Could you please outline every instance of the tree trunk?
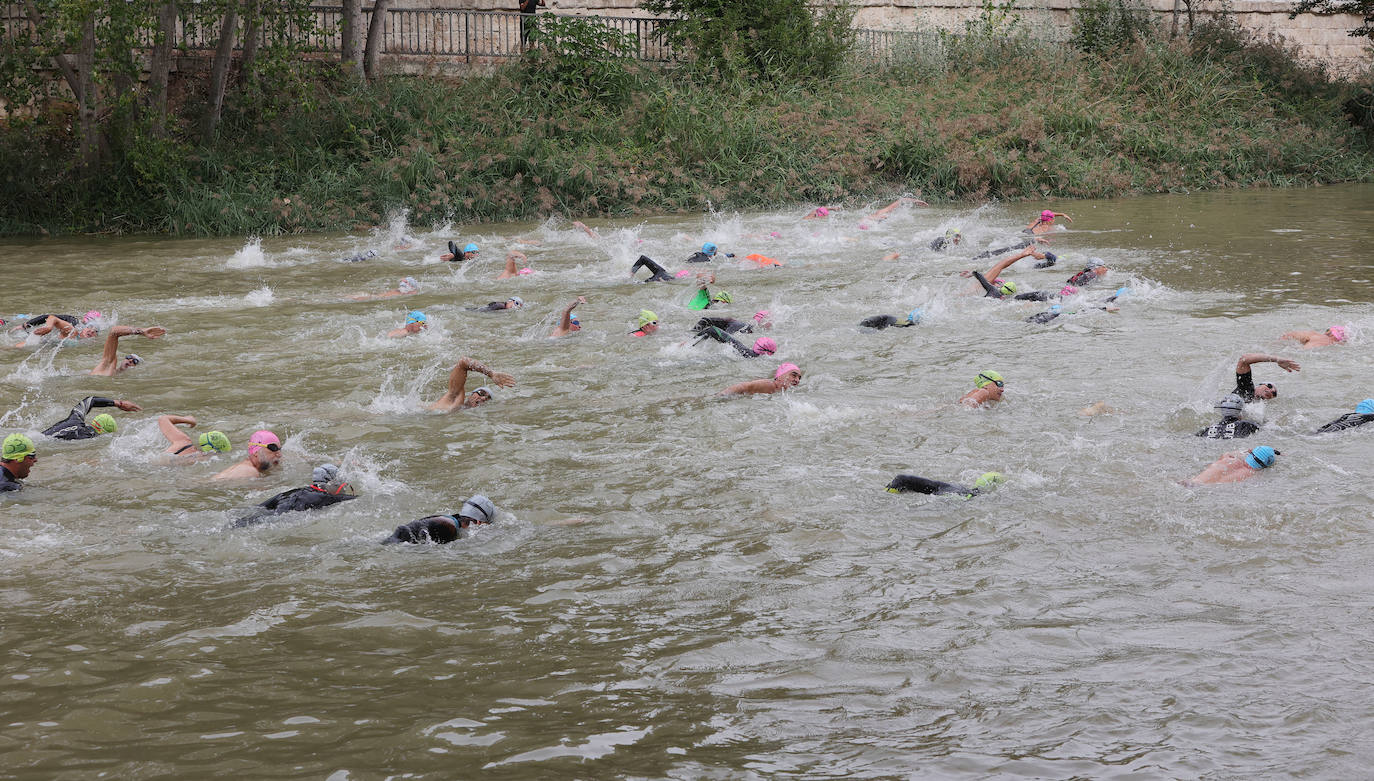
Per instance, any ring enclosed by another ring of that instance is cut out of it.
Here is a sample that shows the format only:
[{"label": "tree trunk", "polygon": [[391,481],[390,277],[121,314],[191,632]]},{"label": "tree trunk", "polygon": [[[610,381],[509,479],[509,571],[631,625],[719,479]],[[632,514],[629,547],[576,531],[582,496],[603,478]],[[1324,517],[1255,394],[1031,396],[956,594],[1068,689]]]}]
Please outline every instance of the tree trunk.
[{"label": "tree trunk", "polygon": [[93,10],[91,16],[84,22],[77,63],[80,89],[77,93],[82,167],[88,175],[97,169],[100,158],[100,143],[98,121],[98,99],[94,75],[96,44],[95,16]]},{"label": "tree trunk", "polygon": [[203,132],[204,141],[208,143],[213,137],[221,116],[224,97],[233,50],[233,46],[237,25],[237,2],[231,2],[228,6],[222,21],[219,41],[212,63],[210,91]]},{"label": "tree trunk", "polygon": [[364,59],[364,69],[366,77],[369,81],[374,80],[379,76],[379,56],[381,52],[389,6],[393,0],[375,0],[374,8],[367,35]]},{"label": "tree trunk", "polygon": [[[80,104],[82,88],[80,75],[68,60],[66,55],[57,54],[52,57],[55,66],[62,74],[73,94]],[[25,5],[26,14],[36,30],[41,31],[47,29],[47,25],[35,4],[34,0],[26,0]]]},{"label": "tree trunk", "polygon": [[1179,18],[1180,4],[1181,0],[1174,0],[1172,11],[1172,19],[1170,33],[1170,38],[1176,38],[1178,33]]},{"label": "tree trunk", "polygon": [[363,24],[362,0],[342,0],[342,27],[341,62],[346,73],[362,81],[365,77],[362,60],[362,46]]},{"label": "tree trunk", "polygon": [[256,59],[260,45],[262,23],[259,0],[249,0],[246,11],[244,49],[243,56],[240,67],[241,78],[246,79],[250,78]]},{"label": "tree trunk", "polygon": [[176,0],[167,0],[158,9],[158,37],[151,54],[150,71],[148,79],[148,104],[153,116],[153,132],[159,135],[165,134],[167,118],[167,96],[172,54],[178,14]]}]

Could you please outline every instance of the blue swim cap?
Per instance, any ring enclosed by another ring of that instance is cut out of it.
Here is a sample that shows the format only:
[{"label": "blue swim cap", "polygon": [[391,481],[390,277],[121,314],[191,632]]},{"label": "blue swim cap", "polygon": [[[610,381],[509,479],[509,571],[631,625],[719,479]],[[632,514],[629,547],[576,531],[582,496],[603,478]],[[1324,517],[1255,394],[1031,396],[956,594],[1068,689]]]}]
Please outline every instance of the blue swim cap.
[{"label": "blue swim cap", "polygon": [[1126,286],[1122,286],[1116,290],[1114,295],[1119,298],[1128,294],[1131,292],[1130,288]]},{"label": "blue swim cap", "polygon": [[702,245],[702,251],[708,254],[715,254],[718,249],[716,244],[709,242],[707,242]]},{"label": "blue swim cap", "polygon": [[569,315],[569,320],[570,324],[575,325],[581,324],[578,317],[575,313]]},{"label": "blue swim cap", "polygon": [[423,323],[427,322],[427,316],[422,312],[418,310],[415,310],[408,313],[405,322],[406,324],[417,323]]},{"label": "blue swim cap", "polygon": [[1365,399],[1358,404],[1356,408],[1356,413],[1368,415],[1374,414],[1374,399]]},{"label": "blue swim cap", "polygon": [[1247,453],[1245,458],[1247,465],[1254,469],[1262,469],[1271,466],[1275,461],[1275,457],[1281,453],[1268,446],[1259,446],[1254,448]]},{"label": "blue swim cap", "polygon": [[467,243],[463,249],[463,253],[474,252],[479,252],[479,247],[474,243]]},{"label": "blue swim cap", "polygon": [[916,324],[921,322],[923,315],[921,308],[915,308],[909,312],[907,316],[907,323]]},{"label": "blue swim cap", "polygon": [[1059,304],[1051,304],[1050,310],[1057,313],[1062,312],[1063,307]]}]

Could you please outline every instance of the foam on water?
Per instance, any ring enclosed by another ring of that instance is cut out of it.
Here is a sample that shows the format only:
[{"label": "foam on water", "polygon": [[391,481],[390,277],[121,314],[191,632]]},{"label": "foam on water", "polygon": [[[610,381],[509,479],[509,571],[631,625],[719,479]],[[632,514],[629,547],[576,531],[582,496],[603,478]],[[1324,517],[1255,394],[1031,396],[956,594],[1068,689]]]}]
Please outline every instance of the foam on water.
[{"label": "foam on water", "polygon": [[232,269],[240,269],[267,267],[274,265],[262,248],[262,238],[257,236],[250,236],[245,245],[235,252],[226,262],[226,267]]}]

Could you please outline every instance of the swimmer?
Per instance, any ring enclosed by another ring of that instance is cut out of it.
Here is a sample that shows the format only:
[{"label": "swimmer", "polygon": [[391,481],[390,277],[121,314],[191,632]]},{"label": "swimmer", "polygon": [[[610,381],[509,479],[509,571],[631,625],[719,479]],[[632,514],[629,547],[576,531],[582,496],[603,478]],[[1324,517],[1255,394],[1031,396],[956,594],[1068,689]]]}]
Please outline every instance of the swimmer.
[{"label": "swimmer", "polygon": [[378,257],[378,254],[375,250],[366,250],[368,251],[346,258],[340,259],[340,262],[351,263],[361,262]]},{"label": "swimmer", "polygon": [[112,376],[143,363],[143,359],[135,354],[129,354],[120,359],[118,355],[118,342],[121,337],[131,335],[139,335],[151,339],[157,339],[166,334],[166,329],[157,326],[142,328],[136,328],[125,326],[114,326],[107,335],[101,359],[90,374],[98,376]]},{"label": "swimmer", "polygon": [[493,301],[482,307],[469,307],[466,311],[502,311],[523,308],[524,303],[522,298],[518,296],[510,296],[506,301]]},{"label": "swimmer", "polygon": [[1344,342],[1346,338],[1346,330],[1344,326],[1334,325],[1322,332],[1307,330],[1291,331],[1283,334],[1279,339],[1297,341],[1301,343],[1305,350]]},{"label": "swimmer", "polygon": [[704,317],[698,320],[692,328],[692,332],[699,337],[697,343],[707,336],[707,331],[713,328],[718,329],[726,334],[743,333],[752,333],[755,325],[760,324],[767,316],[767,312],[760,312],[755,315],[753,324],[729,317]]},{"label": "swimmer", "polygon": [[1054,212],[1047,209],[1041,212],[1039,216],[1023,230],[1027,233],[1038,234],[1046,232],[1053,229],[1055,219],[1061,217],[1071,223],[1073,219],[1066,214]]},{"label": "swimmer", "polygon": [[358,498],[352,486],[340,477],[338,467],[330,462],[314,468],[310,485],[281,492],[258,504],[255,510],[237,519],[231,524],[231,528],[242,528],[262,523],[269,517],[289,512],[319,509]]},{"label": "swimmer", "polygon": [[504,270],[498,275],[497,281],[520,276],[532,274],[533,270],[527,266],[528,262],[528,258],[524,253],[517,250],[512,250],[507,253]]},{"label": "swimmer", "polygon": [[393,290],[389,290],[378,294],[360,294],[348,297],[350,300],[359,301],[382,299],[387,298],[418,293],[420,288],[419,283],[412,277],[407,276],[401,279],[397,289]]},{"label": "swimmer", "polygon": [[769,337],[760,337],[755,340],[752,347],[747,346],[727,333],[722,329],[714,326],[710,326],[699,332],[701,336],[696,343],[700,343],[704,338],[711,338],[721,343],[730,345],[742,356],[746,358],[754,358],[762,356],[773,356],[777,350],[776,341]]},{"label": "swimmer", "polygon": [[[687,263],[700,263],[709,262],[715,259],[719,253],[717,245],[711,242],[705,242],[700,250],[695,253],[686,260]],[[723,253],[726,258],[734,258],[734,253]]]},{"label": "swimmer", "polygon": [[1359,403],[1353,413],[1348,413],[1320,427],[1315,433],[1330,433],[1364,425],[1374,421],[1374,399],[1365,399]]},{"label": "swimmer", "polygon": [[931,495],[960,495],[967,499],[993,490],[1006,481],[1005,476],[997,472],[987,472],[980,476],[971,487],[958,485],[907,474],[899,474],[885,487],[888,493],[900,493],[913,492]]},{"label": "swimmer", "polygon": [[710,308],[717,304],[729,304],[733,302],[733,297],[729,292],[719,291],[713,294],[708,288],[708,284],[714,284],[716,279],[714,273],[699,273],[697,277],[699,284],[698,290],[688,302],[687,307],[692,310],[697,311]]},{"label": "swimmer", "polygon": [[[985,291],[985,296],[1000,298],[1006,295],[1014,295],[1015,287],[1013,283],[1010,293],[1000,290],[1003,283],[1000,279],[1000,275],[1007,269],[1021,259],[1028,257],[1032,257],[1043,260],[1053,257],[1053,253],[1045,253],[1041,252],[1033,246],[1029,246],[1017,253],[1001,260],[996,263],[983,275],[976,271],[962,271],[959,276],[976,278]],[[994,289],[1001,292],[994,294]],[[987,280],[994,280],[990,284]]]},{"label": "swimmer", "polygon": [[1033,237],[1018,242],[1014,244],[985,251],[974,256],[971,260],[980,260],[1004,254],[1013,251],[1023,249],[1038,243],[1046,243],[1050,240],[1040,237]]},{"label": "swimmer", "polygon": [[232,446],[226,434],[217,430],[203,433],[193,442],[190,436],[176,426],[181,425],[196,427],[197,421],[192,415],[163,415],[158,418],[159,429],[168,444],[163,452],[173,457],[172,464],[190,464],[209,458],[218,453],[231,452]]},{"label": "swimmer", "polygon": [[731,386],[721,391],[715,395],[722,396],[770,394],[786,390],[799,384],[803,375],[802,370],[794,363],[783,363],[775,370],[774,379],[761,379],[743,382]]},{"label": "swimmer", "polygon": [[1236,363],[1236,386],[1232,393],[1238,395],[1246,402],[1277,398],[1277,388],[1271,383],[1264,383],[1256,387],[1253,382],[1251,366],[1256,363],[1273,362],[1287,372],[1300,371],[1300,366],[1295,361],[1262,354],[1243,354]]},{"label": "swimmer", "polygon": [[967,393],[958,400],[960,404],[970,408],[976,408],[999,401],[1003,396],[1005,383],[1003,377],[995,371],[984,371],[975,378],[975,388]]},{"label": "swimmer", "polygon": [[1096,281],[1106,275],[1109,269],[1100,258],[1090,258],[1088,264],[1079,272],[1066,280],[1066,285],[1082,287]]},{"label": "swimmer", "polygon": [[36,448],[32,440],[23,434],[13,433],[3,439],[3,450],[0,454],[0,492],[20,491],[23,487],[22,480],[27,478],[33,465],[37,459]]},{"label": "swimmer", "polygon": [[462,262],[474,259],[479,253],[479,248],[477,244],[473,243],[466,244],[460,251],[455,242],[451,240],[448,242],[449,252],[440,255],[440,260],[447,262]]},{"label": "swimmer", "polygon": [[[57,331],[61,339],[87,339],[97,337],[99,330],[95,323],[101,319],[101,313],[92,309],[79,319],[71,315],[59,315],[49,314],[32,318],[12,330],[16,331],[21,330],[32,336],[42,337]],[[15,345],[15,347],[24,347],[28,339]]]},{"label": "swimmer", "polygon": [[450,543],[460,538],[473,525],[490,525],[495,517],[496,509],[492,501],[484,495],[478,494],[469,498],[458,512],[428,516],[398,527],[382,544],[410,543],[419,544],[430,542],[437,544]]},{"label": "swimmer", "polygon": [[1243,401],[1240,395],[1232,393],[1228,395],[1214,405],[1214,409],[1222,415],[1222,420],[1208,427],[1198,431],[1195,436],[1213,439],[1231,439],[1248,437],[1258,431],[1260,426],[1253,422],[1242,419]]},{"label": "swimmer", "polygon": [[900,322],[894,315],[875,315],[867,318],[859,323],[860,327],[881,330],[891,327],[911,327],[917,325],[921,322],[923,315],[921,308],[916,308],[909,312],[905,320]]},{"label": "swimmer", "polygon": [[468,357],[462,357],[450,372],[448,387],[444,395],[428,406],[428,409],[449,412],[459,409],[470,409],[487,402],[492,398],[492,390],[485,386],[477,388],[470,394],[466,393],[465,387],[469,371],[487,375],[498,387],[511,387],[515,385],[515,380],[512,375],[500,372],[494,372],[479,362]]},{"label": "swimmer", "polygon": [[[675,277],[654,260],[645,255],[640,255],[632,266],[630,273],[632,277],[641,268],[647,268],[651,273],[651,277],[645,280],[647,282],[653,282],[672,281]],[[680,274],[685,275],[687,271]]]},{"label": "swimmer", "polygon": [[818,206],[813,210],[802,218],[804,220],[827,219],[830,214],[830,209],[825,206]]},{"label": "swimmer", "polygon": [[1282,453],[1267,446],[1259,446],[1247,451],[1235,451],[1226,453],[1193,478],[1183,481],[1183,485],[1190,486],[1206,484],[1231,483],[1247,480],[1275,463],[1276,457]]},{"label": "swimmer", "polygon": [[637,337],[643,337],[651,335],[655,333],[659,330],[659,323],[658,316],[653,312],[647,309],[640,312],[637,319],[638,330],[631,332],[630,335]]},{"label": "swimmer", "polygon": [[929,244],[929,248],[934,251],[944,251],[960,244],[962,240],[962,233],[960,229],[956,228],[952,228],[945,231],[943,237],[938,237]]},{"label": "swimmer", "polygon": [[420,333],[428,328],[427,316],[422,311],[414,310],[407,314],[404,324],[401,328],[391,330],[387,334],[387,338],[400,338]]},{"label": "swimmer", "polygon": [[581,230],[592,239],[600,239],[601,237],[597,232],[580,221],[574,221],[571,225]]},{"label": "swimmer", "polygon": [[65,419],[49,427],[42,432],[44,436],[65,440],[81,440],[93,438],[103,434],[114,433],[117,429],[115,418],[107,413],[98,414],[87,424],[86,417],[93,407],[114,407],[127,412],[141,411],[141,407],[133,402],[94,396],[88,396],[80,400]]},{"label": "swimmer", "polygon": [[578,305],[587,303],[587,299],[583,296],[579,296],[577,300],[568,305],[563,312],[560,323],[550,334],[550,338],[558,338],[569,334],[581,330],[580,322],[577,316],[573,311]]},{"label": "swimmer", "polygon": [[251,435],[248,447],[248,456],[242,461],[214,475],[212,479],[217,480],[252,478],[264,475],[280,463],[281,453],[281,441],[273,432],[266,430],[258,430]]},{"label": "swimmer", "polygon": [[[1061,304],[1052,304],[1050,309],[1025,318],[1026,322],[1041,324],[1048,323],[1063,314],[1072,315],[1078,314],[1078,310],[1065,310]],[[1103,301],[1103,306],[1089,307],[1097,310],[1115,313],[1121,310],[1116,304],[1119,297],[1126,295],[1129,291],[1129,287],[1121,287],[1114,294]],[[1066,285],[1056,294],[1061,297],[1075,295],[1080,292],[1076,286]]]},{"label": "swimmer", "polygon": [[869,228],[875,223],[885,220],[900,206],[919,206],[928,207],[929,204],[909,194],[905,194],[889,204],[868,215],[860,221],[858,226],[861,230]]}]

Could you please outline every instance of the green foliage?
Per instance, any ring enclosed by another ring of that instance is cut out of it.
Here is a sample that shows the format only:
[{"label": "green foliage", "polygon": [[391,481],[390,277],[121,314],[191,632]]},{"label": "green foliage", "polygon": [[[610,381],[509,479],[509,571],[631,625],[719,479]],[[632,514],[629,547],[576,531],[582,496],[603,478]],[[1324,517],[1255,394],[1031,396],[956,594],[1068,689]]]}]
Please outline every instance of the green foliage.
[{"label": "green foliage", "polygon": [[1039,47],[1030,37],[1019,14],[1015,13],[1015,0],[983,0],[978,16],[965,22],[962,33],[941,32],[948,63],[954,68],[966,71],[1001,67],[1003,63],[1035,57]]},{"label": "green foliage", "polygon": [[597,22],[574,16],[543,14],[529,18],[530,28],[529,41],[533,46],[523,54],[522,64],[533,88],[545,90],[556,100],[589,100],[601,103],[619,104],[625,101],[637,84],[637,38]]},{"label": "green foliage", "polygon": [[679,51],[690,55],[695,66],[724,80],[748,78],[772,82],[804,81],[834,77],[840,72],[854,40],[851,26],[854,10],[844,1],[828,5],[815,14],[805,0],[772,0],[763,3],[752,0],[642,0],[641,6],[655,15],[668,17],[663,26],[665,41]]},{"label": "green foliage", "polygon": [[1362,24],[1348,32],[1351,37],[1368,37],[1374,40],[1374,0],[1299,0],[1295,8],[1290,14],[1290,20],[1301,13],[1330,14],[1351,14],[1362,18]]},{"label": "green foliage", "polygon": [[1073,13],[1071,44],[1084,53],[1100,56],[1111,56],[1125,47],[1157,37],[1157,30],[1150,10],[1125,0],[1083,0]]}]

